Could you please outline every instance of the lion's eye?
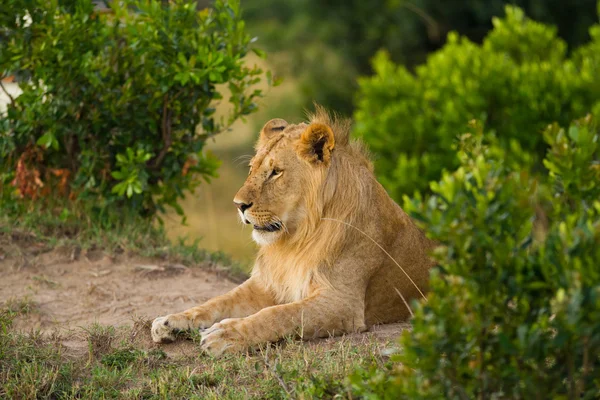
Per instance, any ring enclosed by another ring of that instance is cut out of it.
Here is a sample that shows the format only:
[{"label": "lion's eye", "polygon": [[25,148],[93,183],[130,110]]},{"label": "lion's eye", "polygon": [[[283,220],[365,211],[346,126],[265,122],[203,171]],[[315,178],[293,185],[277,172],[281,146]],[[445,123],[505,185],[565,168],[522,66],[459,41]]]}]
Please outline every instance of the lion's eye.
[{"label": "lion's eye", "polygon": [[274,178],[278,176],[282,173],[282,171],[277,169],[273,169],[270,174],[269,176],[269,180],[270,179]]}]

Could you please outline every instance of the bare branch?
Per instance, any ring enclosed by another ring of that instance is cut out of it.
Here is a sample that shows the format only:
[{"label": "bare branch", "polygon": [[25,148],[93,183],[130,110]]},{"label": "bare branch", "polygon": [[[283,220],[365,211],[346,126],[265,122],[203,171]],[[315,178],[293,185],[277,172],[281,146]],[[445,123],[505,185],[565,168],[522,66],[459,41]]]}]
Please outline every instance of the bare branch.
[{"label": "bare branch", "polygon": [[5,78],[3,77],[1,78],[0,79],[0,87],[10,100],[13,107],[16,107],[16,105],[15,101],[13,97],[7,90],[3,84],[1,80]]},{"label": "bare branch", "polygon": [[161,164],[169,149],[172,143],[171,124],[171,111],[168,106],[169,106],[169,102],[168,95],[165,95],[163,101],[162,125],[162,129],[163,147],[155,159],[151,162],[150,166],[153,168],[158,168]]},{"label": "bare branch", "polygon": [[404,2],[400,5],[413,12],[423,20],[426,24],[429,38],[433,40],[439,40],[440,36],[440,29],[438,23],[428,14],[424,10],[413,4],[409,2]]}]

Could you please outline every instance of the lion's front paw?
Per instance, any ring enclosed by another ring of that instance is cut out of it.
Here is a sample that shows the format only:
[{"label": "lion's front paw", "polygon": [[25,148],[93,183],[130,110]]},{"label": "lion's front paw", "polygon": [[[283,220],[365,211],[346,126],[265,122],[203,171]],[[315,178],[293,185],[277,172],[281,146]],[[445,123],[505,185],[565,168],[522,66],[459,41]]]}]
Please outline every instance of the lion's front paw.
[{"label": "lion's front paw", "polygon": [[246,350],[248,347],[248,343],[241,333],[236,328],[236,324],[240,323],[240,319],[227,319],[215,324],[201,333],[202,338],[201,343],[201,349],[213,356],[218,357],[226,353],[237,353]]},{"label": "lion's front paw", "polygon": [[157,343],[169,343],[174,341],[178,332],[184,331],[190,329],[190,321],[186,318],[173,314],[170,315],[156,318],[152,324],[151,333],[153,341]]}]

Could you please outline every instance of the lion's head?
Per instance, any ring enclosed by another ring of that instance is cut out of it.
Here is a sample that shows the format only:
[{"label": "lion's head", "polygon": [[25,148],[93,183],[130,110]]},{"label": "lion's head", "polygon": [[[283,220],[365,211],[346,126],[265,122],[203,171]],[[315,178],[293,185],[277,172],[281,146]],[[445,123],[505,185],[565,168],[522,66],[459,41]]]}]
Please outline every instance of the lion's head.
[{"label": "lion's head", "polygon": [[[244,223],[254,225],[253,238],[259,245],[265,245],[307,234],[307,231],[314,231],[326,212],[328,201],[334,197],[343,169],[353,169],[357,166],[364,166],[370,169],[370,164],[360,148],[350,143],[348,137],[349,121],[332,119],[319,107],[316,114],[312,116],[309,123],[289,124],[284,119],[274,119],[267,122],[261,131],[256,147],[256,153],[250,162],[249,176],[234,198],[234,202]],[[349,206],[355,205],[359,199],[354,196],[346,199]]]}]

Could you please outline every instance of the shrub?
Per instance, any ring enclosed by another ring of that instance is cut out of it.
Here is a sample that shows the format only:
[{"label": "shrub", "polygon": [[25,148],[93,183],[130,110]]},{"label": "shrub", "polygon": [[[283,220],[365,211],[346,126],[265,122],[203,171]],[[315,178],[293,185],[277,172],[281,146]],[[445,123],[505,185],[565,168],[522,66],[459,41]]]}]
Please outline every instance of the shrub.
[{"label": "shrub", "polygon": [[[65,2],[12,0],[6,4],[0,46],[0,73],[17,72],[21,79],[22,95],[14,100],[0,121],[0,176],[6,189],[11,181],[16,190],[3,190],[4,201],[16,197],[38,198],[59,195],[92,203],[99,210],[128,209],[144,215],[151,215],[169,205],[181,211],[176,201],[214,173],[219,162],[202,152],[206,140],[224,130],[235,120],[256,110],[254,100],[262,91],[252,88],[260,79],[261,69],[246,67],[242,58],[249,52],[250,38],[245,32],[237,0],[217,0],[212,9],[197,11],[195,1],[183,0],[164,2],[153,0],[128,0],[111,3],[112,13],[96,14],[92,1],[82,0]],[[221,118],[216,116],[215,107],[227,91],[231,110]]]},{"label": "shrub", "polygon": [[424,61],[427,55],[443,46],[448,32],[455,31],[479,44],[492,27],[491,17],[503,15],[504,4],[516,5],[523,8],[527,14],[537,20],[558,26],[559,35],[571,46],[577,46],[588,41],[588,29],[596,20],[594,13],[597,0],[578,0],[569,2],[552,0],[478,0],[441,2],[437,0],[372,0],[368,2],[357,0],[305,0],[299,1],[256,0],[244,3],[244,13],[250,32],[259,36],[269,48],[271,60],[281,60],[275,65],[291,75],[298,84],[298,91],[307,107],[314,101],[347,115],[353,111],[353,97],[357,90],[356,80],[358,76],[372,73],[370,60],[379,49],[386,49],[394,62],[405,65],[410,69]]},{"label": "shrub", "polygon": [[[497,398],[528,399],[571,398],[594,399],[600,394],[600,252],[600,133],[589,116],[564,129],[555,124],[548,126],[543,133],[550,150],[543,162],[550,172],[538,179],[517,164],[505,164],[506,152],[496,145],[485,145],[482,125],[473,123],[472,132],[461,137],[458,154],[460,165],[455,172],[443,174],[441,180],[431,186],[433,195],[426,199],[405,199],[405,209],[425,226],[430,235],[442,245],[434,252],[439,265],[432,273],[431,289],[426,303],[414,304],[413,330],[404,334],[395,380],[388,380],[379,393],[383,396],[401,390],[403,398],[493,399]],[[368,387],[370,374],[362,377]]]},{"label": "shrub", "polygon": [[532,155],[539,166],[547,147],[542,138],[541,132],[544,126],[555,121],[563,125],[591,111],[600,116],[599,27],[591,28],[592,42],[574,51],[572,57],[567,57],[566,43],[556,36],[556,29],[527,19],[519,8],[506,7],[506,19],[493,19],[494,28],[480,46],[452,32],[445,47],[430,56],[425,64],[417,67],[414,74],[402,66],[395,65],[383,51],[373,59],[374,76],[359,79],[355,130],[377,155],[376,168],[379,178],[390,194],[398,200],[405,194],[411,194],[416,190],[427,190],[429,181],[438,180],[443,169],[453,170],[459,164],[451,145],[472,119],[483,120],[489,132],[495,133],[503,149],[521,148]]}]

